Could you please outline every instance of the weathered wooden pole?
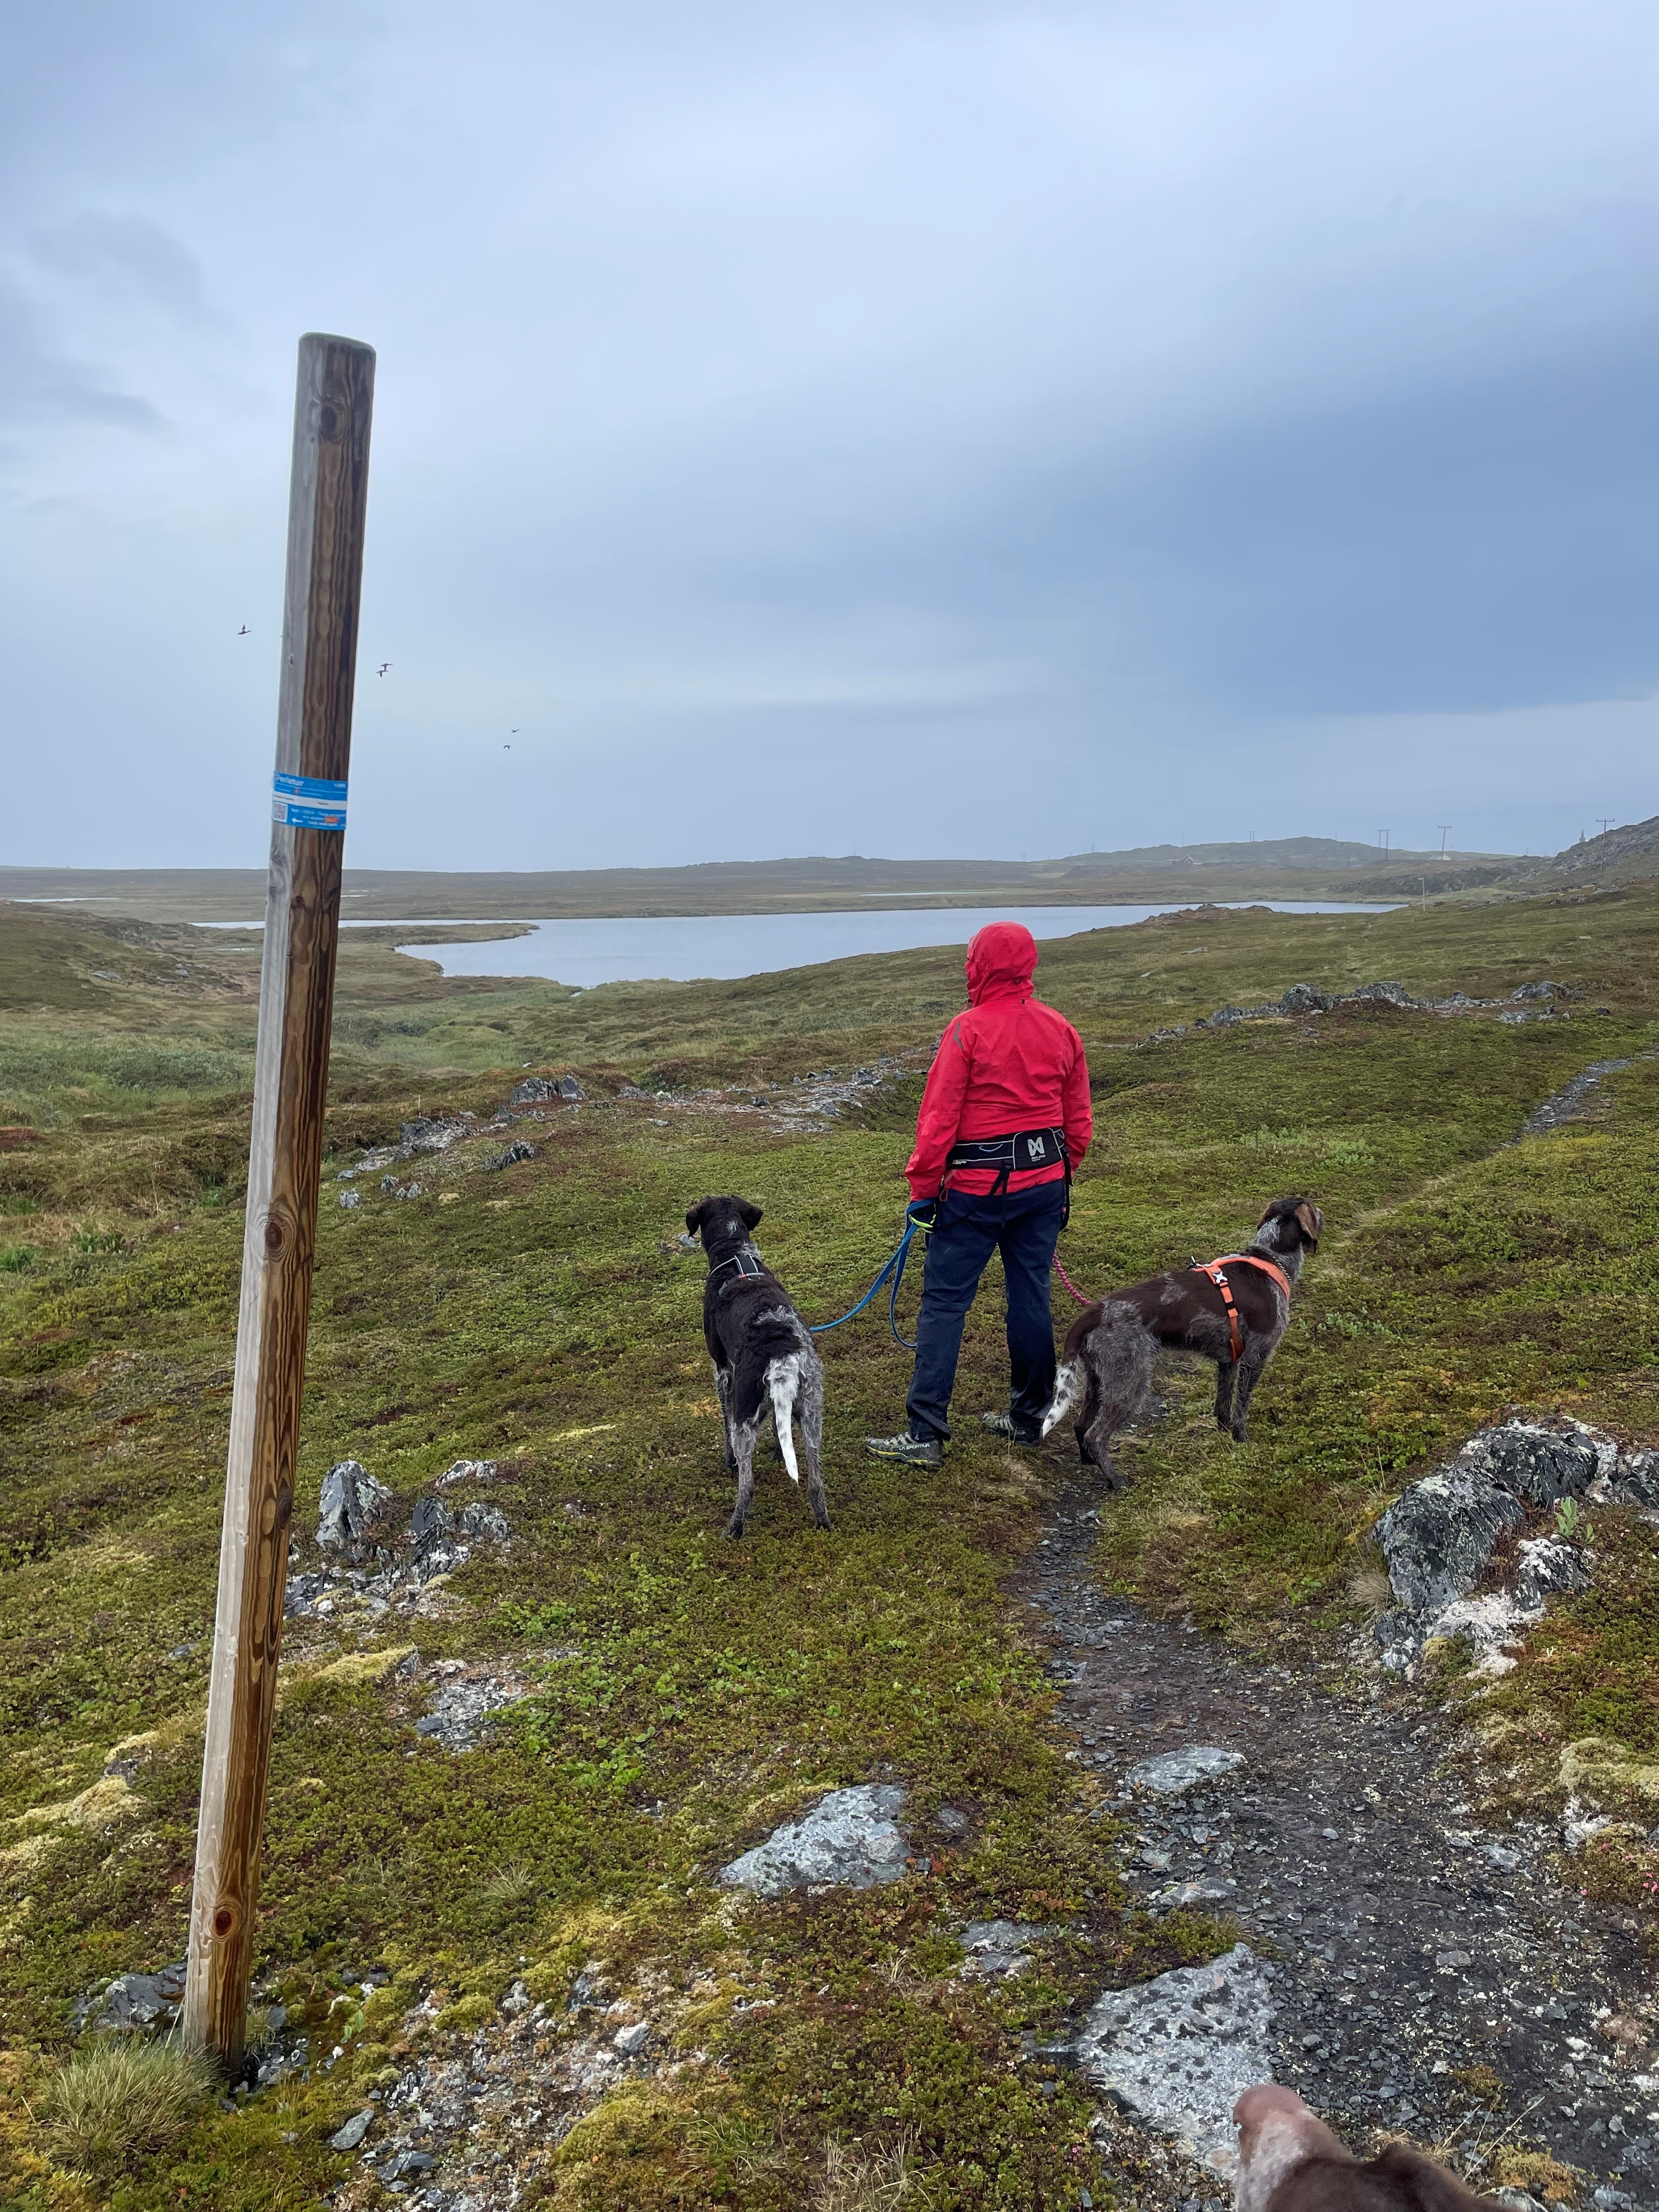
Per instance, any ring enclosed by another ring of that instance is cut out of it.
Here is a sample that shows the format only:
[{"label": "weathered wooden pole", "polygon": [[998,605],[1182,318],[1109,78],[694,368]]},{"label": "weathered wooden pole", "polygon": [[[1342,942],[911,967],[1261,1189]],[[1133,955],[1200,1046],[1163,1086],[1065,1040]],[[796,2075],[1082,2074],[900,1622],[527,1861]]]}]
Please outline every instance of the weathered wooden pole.
[{"label": "weathered wooden pole", "polygon": [[243,2050],[300,1422],[313,1256],[341,886],[374,362],[373,349],[348,339],[309,333],[300,342],[267,910],[263,951],[249,1180],[227,1480],[183,2023],[185,2039],[234,2064]]}]

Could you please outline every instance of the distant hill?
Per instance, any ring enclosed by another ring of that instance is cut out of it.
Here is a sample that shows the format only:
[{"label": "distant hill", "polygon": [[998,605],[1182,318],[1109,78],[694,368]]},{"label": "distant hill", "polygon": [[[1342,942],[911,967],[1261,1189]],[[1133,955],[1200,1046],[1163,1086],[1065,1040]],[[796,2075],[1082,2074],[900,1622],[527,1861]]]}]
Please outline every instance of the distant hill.
[{"label": "distant hill", "polygon": [[1616,826],[1594,838],[1583,839],[1555,855],[1553,861],[1543,865],[1553,871],[1567,872],[1593,878],[1599,874],[1623,878],[1659,873],[1659,818],[1657,815],[1638,823]]},{"label": "distant hill", "polygon": [[[1146,904],[1261,899],[1389,899],[1486,887],[1552,862],[1514,855],[1395,852],[1345,840],[1297,837],[1086,853],[1033,861],[953,859],[897,860],[855,854],[704,863],[679,867],[533,872],[453,872],[345,869],[343,913],[347,919],[434,920],[798,911],[891,905]],[[264,915],[264,877],[261,870],[104,871],[0,866],[0,898],[70,903],[149,921],[253,921]]]}]

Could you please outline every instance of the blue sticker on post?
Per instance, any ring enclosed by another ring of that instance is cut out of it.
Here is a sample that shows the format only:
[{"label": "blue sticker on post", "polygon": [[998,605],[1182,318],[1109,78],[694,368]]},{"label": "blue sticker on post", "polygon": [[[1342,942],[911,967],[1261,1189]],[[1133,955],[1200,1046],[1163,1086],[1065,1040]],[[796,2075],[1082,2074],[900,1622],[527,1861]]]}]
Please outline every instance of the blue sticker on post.
[{"label": "blue sticker on post", "polygon": [[277,771],[273,779],[273,821],[278,824],[293,827],[343,831],[346,826],[348,785],[346,781],[301,776]]}]

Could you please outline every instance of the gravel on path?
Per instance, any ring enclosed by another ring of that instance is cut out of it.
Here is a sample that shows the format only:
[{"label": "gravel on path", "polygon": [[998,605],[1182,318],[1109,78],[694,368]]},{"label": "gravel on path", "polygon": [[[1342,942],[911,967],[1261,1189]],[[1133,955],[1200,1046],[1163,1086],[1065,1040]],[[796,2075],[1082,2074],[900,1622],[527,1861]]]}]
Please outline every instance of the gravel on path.
[{"label": "gravel on path", "polygon": [[[1133,1890],[1154,1911],[1189,1901],[1234,1915],[1247,1943],[1280,1961],[1273,2052],[1275,2078],[1296,2088],[1357,2148],[1378,2130],[1399,2130],[1427,2145],[1532,2142],[1593,2176],[1601,2206],[1659,2206],[1659,2095],[1636,2087],[1648,2060],[1614,2051],[1599,2025],[1637,2008],[1644,1986],[1634,1925],[1565,1889],[1554,1868],[1561,1837],[1547,1827],[1482,1833],[1434,1716],[1418,1694],[1378,1675],[1369,1696],[1337,1696],[1290,1666],[1255,1666],[1196,1629],[1150,1619],[1102,1589],[1091,1568],[1099,1510],[1076,1487],[1066,1492],[1022,1583],[1083,1760],[1118,1791],[1111,1809],[1133,1824],[1139,1846],[1127,1873]],[[1243,1764],[1171,1794],[1130,1784],[1132,1767],[1194,1746],[1243,1754]]]}]

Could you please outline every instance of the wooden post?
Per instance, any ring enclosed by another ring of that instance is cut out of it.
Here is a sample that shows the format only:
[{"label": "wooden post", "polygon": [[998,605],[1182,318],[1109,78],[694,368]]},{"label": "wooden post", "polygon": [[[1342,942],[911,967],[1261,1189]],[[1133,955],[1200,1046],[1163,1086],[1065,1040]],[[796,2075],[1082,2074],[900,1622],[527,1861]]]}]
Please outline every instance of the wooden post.
[{"label": "wooden post", "polygon": [[224,1514],[183,2021],[184,2039],[232,2066],[241,2057],[252,1961],[254,1923],[304,1376],[338,922],[374,362],[367,344],[310,333],[300,341],[267,909],[263,951],[249,1180]]}]

